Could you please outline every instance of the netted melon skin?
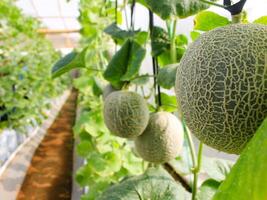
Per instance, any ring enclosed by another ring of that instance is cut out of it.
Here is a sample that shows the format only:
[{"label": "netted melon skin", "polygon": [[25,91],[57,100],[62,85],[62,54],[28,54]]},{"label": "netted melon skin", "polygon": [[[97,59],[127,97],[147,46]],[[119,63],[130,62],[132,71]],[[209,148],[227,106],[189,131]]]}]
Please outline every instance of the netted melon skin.
[{"label": "netted melon skin", "polygon": [[181,122],[177,118],[177,117],[170,113],[166,112],[158,112],[151,115],[149,121],[148,125],[143,134],[135,139],[135,147],[138,154],[141,157],[145,160],[154,163],[164,163],[169,161],[175,158],[180,152],[182,148],[183,142],[183,128]]},{"label": "netted melon skin", "polygon": [[104,121],[109,130],[115,135],[120,137],[127,138],[134,138],[140,135],[145,129],[148,123],[149,117],[149,112],[147,104],[145,100],[138,94],[134,92],[124,91],[116,91],[118,92],[113,92],[107,96],[104,105]]},{"label": "netted melon skin", "polygon": [[218,28],[204,34],[190,46],[181,61],[180,66],[177,71],[175,91],[179,105],[189,128],[197,138],[206,144],[220,151],[236,154],[240,154],[244,147],[253,135],[258,127],[267,115],[267,30],[267,26],[254,24],[238,24]]}]

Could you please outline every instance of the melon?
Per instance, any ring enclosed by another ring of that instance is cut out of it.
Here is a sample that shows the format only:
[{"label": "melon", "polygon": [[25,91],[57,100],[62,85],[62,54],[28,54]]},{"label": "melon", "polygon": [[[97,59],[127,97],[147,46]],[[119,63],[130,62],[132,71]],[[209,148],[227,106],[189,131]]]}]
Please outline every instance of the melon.
[{"label": "melon", "polygon": [[236,24],[218,28],[203,34],[190,46],[181,60],[176,76],[176,81],[175,90],[178,103],[185,119],[187,125],[193,134],[202,142],[220,151],[235,154],[240,154],[242,150],[253,135],[259,126],[267,115],[267,26],[256,24]]},{"label": "melon", "polygon": [[158,113],[153,113],[150,117],[148,125],[142,135],[138,136],[135,140],[135,147],[137,152],[140,157],[149,162],[156,163],[164,163],[169,161],[173,159],[178,155],[182,148],[183,142],[183,128],[182,124],[175,115],[167,112],[156,112]]},{"label": "melon", "polygon": [[107,96],[104,102],[104,121],[107,127],[114,135],[125,138],[134,138],[140,135],[145,129],[148,123],[149,117],[149,112],[147,104],[143,97],[138,94],[134,92],[126,91],[116,91]]}]

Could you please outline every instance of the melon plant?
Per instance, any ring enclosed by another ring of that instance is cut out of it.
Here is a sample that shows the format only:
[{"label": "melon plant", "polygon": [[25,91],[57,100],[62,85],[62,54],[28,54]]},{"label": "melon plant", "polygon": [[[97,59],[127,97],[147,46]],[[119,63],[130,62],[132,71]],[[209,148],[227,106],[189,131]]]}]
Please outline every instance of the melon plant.
[{"label": "melon plant", "polygon": [[138,154],[145,160],[154,163],[164,163],[169,161],[173,159],[178,155],[182,148],[183,142],[183,127],[181,123],[176,116],[170,113],[161,111],[163,112],[158,112],[151,115],[149,121],[148,125],[143,134],[135,139],[135,146]]},{"label": "melon plant", "polygon": [[191,45],[182,59],[176,75],[176,84],[175,88],[177,99],[180,104],[183,115],[189,128],[196,137],[204,143],[218,150],[223,151],[228,153],[239,154],[267,115],[267,26],[256,24],[236,24],[218,28],[203,34]]},{"label": "melon plant", "polygon": [[148,123],[149,117],[149,112],[147,104],[145,100],[138,94],[134,92],[126,91],[116,91],[107,96],[104,103],[104,119],[105,123],[108,128],[114,135],[125,138],[133,138],[139,136],[145,129]]}]

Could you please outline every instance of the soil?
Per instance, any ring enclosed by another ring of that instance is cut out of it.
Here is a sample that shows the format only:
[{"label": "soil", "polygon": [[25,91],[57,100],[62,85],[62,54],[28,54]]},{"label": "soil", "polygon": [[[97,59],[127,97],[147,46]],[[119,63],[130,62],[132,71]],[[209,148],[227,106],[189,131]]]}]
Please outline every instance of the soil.
[{"label": "soil", "polygon": [[73,154],[73,146],[74,142],[72,128],[75,121],[77,92],[73,91],[63,106],[57,117],[47,132],[47,133],[34,154],[26,175],[25,179],[16,200],[59,200],[64,199],[71,200],[72,176]]}]

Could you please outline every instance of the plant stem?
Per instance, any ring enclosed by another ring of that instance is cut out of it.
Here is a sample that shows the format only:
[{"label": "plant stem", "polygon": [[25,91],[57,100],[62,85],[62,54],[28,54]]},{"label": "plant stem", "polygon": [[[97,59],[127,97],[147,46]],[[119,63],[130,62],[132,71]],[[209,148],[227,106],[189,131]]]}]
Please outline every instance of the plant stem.
[{"label": "plant stem", "polygon": [[192,200],[195,200],[196,198],[197,192],[198,176],[201,166],[202,158],[203,143],[201,142],[200,141],[198,152],[197,166],[195,167],[193,171],[194,177],[193,187],[192,192]]},{"label": "plant stem", "polygon": [[242,11],[241,13],[236,15],[232,15],[232,22],[233,24],[240,23],[241,23],[242,17]]},{"label": "plant stem", "polygon": [[177,173],[169,163],[164,163],[163,166],[164,168],[174,179],[175,180],[181,184],[188,192],[192,192],[192,189],[188,183],[187,180],[185,180],[182,176]]},{"label": "plant stem", "polygon": [[201,168],[202,160],[203,145],[203,144],[201,141],[199,144],[198,155],[197,170],[199,172]]},{"label": "plant stem", "polygon": [[183,126],[185,135],[188,141],[189,148],[192,162],[193,168],[197,167],[196,166],[197,161],[196,158],[196,153],[194,145],[191,134],[190,133],[187,129],[186,125],[185,124],[184,119],[182,125],[183,123]]},{"label": "plant stem", "polygon": [[188,142],[190,153],[192,162],[192,166],[191,170],[193,174],[193,181],[192,196],[192,200],[195,200],[196,198],[197,190],[198,174],[200,167],[199,165],[198,167],[198,162],[201,162],[201,159],[202,155],[200,155],[202,151],[202,144],[200,144],[199,154],[200,158],[198,156],[198,160],[196,157],[196,154],[193,141],[190,133],[187,129],[184,119],[182,122],[184,130],[184,132]]},{"label": "plant stem", "polygon": [[177,21],[175,18],[172,25],[171,34],[171,39],[170,37],[171,43],[171,61],[172,63],[176,63],[177,61],[176,46],[176,27]]}]

